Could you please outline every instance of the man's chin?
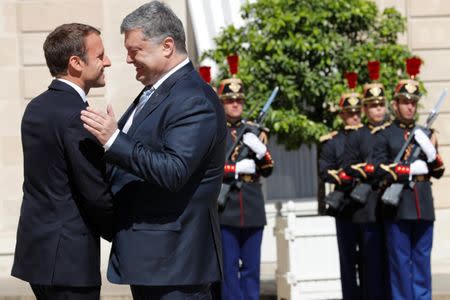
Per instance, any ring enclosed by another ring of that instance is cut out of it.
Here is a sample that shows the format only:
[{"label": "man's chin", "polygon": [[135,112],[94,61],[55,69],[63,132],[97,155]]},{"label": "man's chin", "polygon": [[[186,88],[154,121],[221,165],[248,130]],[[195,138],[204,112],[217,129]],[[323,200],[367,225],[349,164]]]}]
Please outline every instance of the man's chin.
[{"label": "man's chin", "polygon": [[140,82],[145,86],[149,85],[147,84],[147,80],[148,82],[147,78],[144,77],[146,76],[141,76],[140,74],[136,74],[136,80]]},{"label": "man's chin", "polygon": [[103,87],[107,84],[106,83],[105,81],[98,81],[100,82],[96,82],[93,86],[93,88],[96,88]]}]

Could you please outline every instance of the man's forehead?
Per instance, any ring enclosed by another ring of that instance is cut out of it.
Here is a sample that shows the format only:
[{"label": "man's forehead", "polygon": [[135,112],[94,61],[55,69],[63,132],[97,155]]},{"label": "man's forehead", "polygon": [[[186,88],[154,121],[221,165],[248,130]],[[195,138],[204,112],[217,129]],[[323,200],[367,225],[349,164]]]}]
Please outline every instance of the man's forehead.
[{"label": "man's forehead", "polygon": [[96,33],[92,33],[87,36],[86,37],[84,42],[87,50],[94,49],[100,49],[102,52],[103,50],[103,45],[101,37]]},{"label": "man's forehead", "polygon": [[407,98],[405,97],[401,97],[397,100],[399,100],[399,103],[404,104],[416,104],[417,102],[416,100]]},{"label": "man's forehead", "polygon": [[142,30],[142,29],[137,28],[139,29],[134,29],[126,31],[125,34],[125,43],[130,42],[140,42],[147,41],[144,34]]}]

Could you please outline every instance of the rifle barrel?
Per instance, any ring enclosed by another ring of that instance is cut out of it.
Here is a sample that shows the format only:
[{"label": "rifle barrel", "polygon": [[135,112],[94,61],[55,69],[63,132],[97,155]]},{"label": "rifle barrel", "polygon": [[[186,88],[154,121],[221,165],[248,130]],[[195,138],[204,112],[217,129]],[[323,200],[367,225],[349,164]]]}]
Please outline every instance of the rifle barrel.
[{"label": "rifle barrel", "polygon": [[267,111],[270,107],[272,103],[278,94],[279,88],[277,85],[272,92],[268,100],[265,104],[257,118],[257,123],[261,123]]}]

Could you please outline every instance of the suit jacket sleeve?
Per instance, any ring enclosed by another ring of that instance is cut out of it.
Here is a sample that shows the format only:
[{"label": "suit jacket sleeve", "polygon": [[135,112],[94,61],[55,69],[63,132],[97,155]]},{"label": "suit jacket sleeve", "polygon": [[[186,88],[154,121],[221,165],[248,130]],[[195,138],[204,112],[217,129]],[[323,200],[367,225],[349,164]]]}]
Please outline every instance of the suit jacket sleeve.
[{"label": "suit jacket sleeve", "polygon": [[[155,149],[121,132],[119,134],[115,141],[106,153],[105,158],[111,163],[149,182],[171,191],[177,191],[182,188],[209,153],[215,142],[217,129],[217,121],[216,112],[209,100],[202,97],[194,97],[182,100],[180,105],[173,105],[166,114],[166,119],[161,121],[167,122],[162,134],[162,149]],[[159,117],[151,115],[148,117]]]},{"label": "suit jacket sleeve", "polygon": [[81,207],[80,212],[88,218],[88,223],[94,225],[93,229],[103,236],[106,240],[111,240],[113,232],[113,212],[112,195],[105,177],[105,164],[102,158],[104,150],[98,142],[84,129],[77,113],[70,121],[67,129],[64,134],[64,142],[66,153],[66,158],[69,168],[70,179],[73,184],[74,193],[77,197],[78,205]]}]

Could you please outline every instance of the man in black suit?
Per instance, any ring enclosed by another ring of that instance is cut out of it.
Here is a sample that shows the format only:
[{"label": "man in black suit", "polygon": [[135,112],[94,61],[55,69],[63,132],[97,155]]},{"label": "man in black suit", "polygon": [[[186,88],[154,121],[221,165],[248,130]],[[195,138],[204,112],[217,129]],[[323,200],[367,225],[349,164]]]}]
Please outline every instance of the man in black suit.
[{"label": "man in black suit", "polygon": [[134,299],[211,299],[210,284],[221,279],[221,256],[220,233],[217,208],[217,200],[223,176],[226,139],[226,123],[223,109],[213,89],[203,81],[187,58],[184,29],[181,22],[169,8],[156,0],[140,7],[125,18],[121,26],[121,32],[125,34],[125,46],[127,50],[127,62],[136,66],[136,77],[145,87],[117,124],[110,106],[105,113],[91,108],[81,113],[85,126],[104,145],[106,161],[114,165],[111,178],[114,201],[117,208],[116,230],[108,272],[108,279],[113,283],[130,284]]},{"label": "man in black suit", "polygon": [[22,141],[24,157],[24,167],[23,200],[17,234],[17,240],[12,275],[29,282],[37,299],[99,299],[101,279],[100,272],[100,235],[108,239],[112,238],[112,224],[113,218],[112,195],[104,178],[104,166],[101,161],[103,150],[94,137],[85,130],[79,116],[80,111],[87,107],[86,96],[91,88],[105,86],[103,69],[110,66],[110,60],[105,54],[99,31],[91,26],[80,24],[65,24],[58,27],[48,35],[44,44],[44,51],[48,69],[55,78],[50,85],[48,90],[35,98],[27,105],[22,121]]}]

